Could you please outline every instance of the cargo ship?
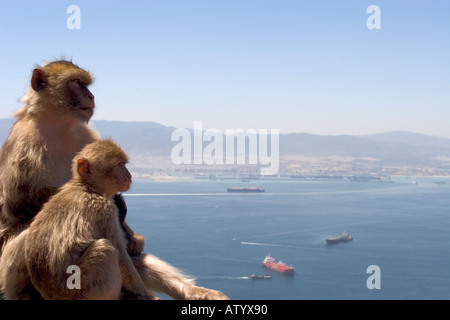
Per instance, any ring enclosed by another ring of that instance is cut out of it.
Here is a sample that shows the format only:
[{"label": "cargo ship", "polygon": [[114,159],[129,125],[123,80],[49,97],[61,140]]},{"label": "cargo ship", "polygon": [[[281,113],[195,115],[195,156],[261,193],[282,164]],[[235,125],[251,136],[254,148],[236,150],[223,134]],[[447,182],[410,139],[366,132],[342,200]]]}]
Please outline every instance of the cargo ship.
[{"label": "cargo ship", "polygon": [[293,273],[295,269],[295,268],[291,266],[287,266],[287,265],[280,261],[279,262],[275,262],[275,259],[269,255],[262,261],[262,263],[263,265],[268,268],[279,272],[286,273]]},{"label": "cargo ship", "polygon": [[347,232],[342,232],[341,236],[339,236],[331,238],[326,239],[326,241],[327,245],[331,244],[335,244],[340,242],[344,242],[353,240],[353,237]]},{"label": "cargo ship", "polygon": [[266,191],[262,188],[258,187],[247,187],[245,188],[227,188],[227,191],[230,192],[241,192],[245,193],[258,192],[262,192]]}]

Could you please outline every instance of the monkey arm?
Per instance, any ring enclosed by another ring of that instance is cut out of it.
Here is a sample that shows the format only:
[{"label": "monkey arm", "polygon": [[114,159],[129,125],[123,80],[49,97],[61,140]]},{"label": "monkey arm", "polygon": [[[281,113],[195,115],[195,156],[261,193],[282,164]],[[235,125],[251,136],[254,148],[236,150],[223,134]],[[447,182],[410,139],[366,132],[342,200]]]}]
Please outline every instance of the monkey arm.
[{"label": "monkey arm", "polygon": [[127,251],[130,256],[135,256],[140,254],[143,252],[145,245],[145,238],[141,235],[133,231],[127,223],[125,220],[124,223],[121,225],[125,235],[127,242]]},{"label": "monkey arm", "polygon": [[119,212],[119,220],[125,236],[127,241],[127,250],[130,256],[135,256],[140,254],[143,252],[145,245],[145,238],[141,235],[133,231],[130,227],[125,220],[127,212],[127,207],[122,195],[120,194],[115,194],[113,197],[114,202]]},{"label": "monkey arm", "polygon": [[34,216],[39,212],[43,205],[52,195],[56,193],[56,189],[47,188],[34,197],[33,197],[22,194],[16,194],[13,199],[6,199],[6,201],[2,208],[0,203],[0,255],[4,245],[5,245],[8,240],[13,238],[27,228],[30,224]]},{"label": "monkey arm", "polygon": [[34,216],[40,211],[43,205],[47,202],[49,198],[57,192],[58,188],[42,188],[39,190],[30,190],[29,184],[23,184],[18,187],[19,192],[15,196],[15,202],[9,201],[11,213],[22,222],[29,223]]},{"label": "monkey arm", "polygon": [[113,196],[113,200],[119,212],[119,220],[121,224],[123,224],[125,220],[125,218],[127,214],[127,206],[125,201],[122,195],[118,193]]},{"label": "monkey arm", "polygon": [[118,253],[118,258],[119,266],[122,278],[122,285],[124,289],[129,291],[135,294],[147,295],[147,291],[142,280],[133,263],[128,253],[123,240],[122,233],[120,229],[121,228],[117,220],[113,221],[109,220],[104,222],[106,225],[109,221],[110,226],[107,230],[106,236],[109,241],[113,244],[116,249]]},{"label": "monkey arm", "polygon": [[24,181],[15,188],[5,185],[6,188],[3,189],[3,205],[1,209],[1,214],[0,219],[4,234],[5,239],[19,233],[30,224],[32,220],[41,209],[44,203],[46,203],[50,197],[56,193],[58,189],[54,188],[47,188],[43,187],[38,190],[33,190],[27,182]]},{"label": "monkey arm", "polygon": [[0,155],[0,173],[1,183],[0,190],[3,200],[3,206],[1,214],[1,220],[3,227],[7,229],[20,224],[28,225],[33,217],[39,212],[43,205],[58,190],[48,186],[48,171],[44,168],[47,164],[47,157],[43,156],[46,151],[46,146],[42,139],[37,136],[37,132],[33,125],[23,122],[18,121],[12,130],[10,135],[3,145]]}]

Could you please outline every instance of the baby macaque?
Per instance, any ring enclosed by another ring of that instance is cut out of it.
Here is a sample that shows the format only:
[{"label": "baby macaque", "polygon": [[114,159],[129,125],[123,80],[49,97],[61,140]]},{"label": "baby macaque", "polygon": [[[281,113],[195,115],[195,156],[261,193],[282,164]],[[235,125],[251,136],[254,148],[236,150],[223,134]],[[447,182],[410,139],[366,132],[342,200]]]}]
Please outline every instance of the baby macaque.
[{"label": "baby macaque", "polygon": [[[43,207],[27,230],[25,238],[25,262],[33,285],[43,299],[134,299],[149,300],[157,298],[151,293],[147,291],[141,278],[127,251],[126,238],[120,224],[118,210],[113,199],[114,194],[129,190],[131,183],[131,175],[126,167],[127,155],[113,140],[105,139],[86,145],[75,157],[72,162],[72,178]],[[78,287],[69,282],[72,273],[79,271]]]}]

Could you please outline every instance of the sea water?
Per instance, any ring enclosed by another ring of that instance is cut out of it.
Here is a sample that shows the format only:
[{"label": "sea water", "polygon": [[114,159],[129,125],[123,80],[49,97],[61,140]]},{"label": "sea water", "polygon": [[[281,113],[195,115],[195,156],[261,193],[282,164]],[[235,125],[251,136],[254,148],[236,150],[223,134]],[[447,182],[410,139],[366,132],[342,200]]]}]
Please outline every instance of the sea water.
[{"label": "sea water", "polygon": [[[127,220],[134,230],[146,237],[145,251],[155,255],[195,277],[198,285],[222,291],[232,299],[262,299],[266,300],[291,299],[450,299],[450,179],[396,177],[390,182],[377,182],[325,181],[290,179],[242,181],[238,179],[227,179],[212,181],[205,179],[182,180],[170,182],[157,182],[150,180],[136,180],[126,196],[128,207]],[[266,269],[261,262],[269,252],[272,257],[296,268],[293,276]],[[346,230],[354,237],[353,241],[327,246],[324,239],[339,235]],[[265,193],[226,193],[226,187],[245,187],[258,186],[265,188]],[[369,289],[368,280],[372,275],[369,266],[377,266],[379,270],[376,280],[379,289]],[[252,273],[270,275],[272,279],[249,279]],[[445,180],[446,184],[435,184],[436,180]]]}]

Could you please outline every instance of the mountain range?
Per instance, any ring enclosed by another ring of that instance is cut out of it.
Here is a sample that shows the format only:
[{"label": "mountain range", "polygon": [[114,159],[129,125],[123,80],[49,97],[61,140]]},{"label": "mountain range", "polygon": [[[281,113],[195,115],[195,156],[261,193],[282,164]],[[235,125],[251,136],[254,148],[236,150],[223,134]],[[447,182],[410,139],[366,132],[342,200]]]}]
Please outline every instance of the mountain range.
[{"label": "mountain range", "polygon": [[[394,131],[380,134],[358,136],[344,135],[329,136],[304,133],[298,133],[280,134],[279,143],[281,157],[288,155],[298,155],[310,157],[333,157],[374,158],[380,161],[385,165],[416,165],[425,166],[429,165],[450,166],[450,139],[410,132],[400,131]],[[165,126],[154,122],[130,122],[97,120],[92,122],[92,126],[104,137],[109,137],[115,140],[131,155],[141,157],[170,157],[172,149],[178,142],[171,141],[171,134],[177,128]],[[0,143],[5,140],[15,119],[0,119]],[[204,142],[205,147],[208,142]]]}]

